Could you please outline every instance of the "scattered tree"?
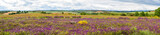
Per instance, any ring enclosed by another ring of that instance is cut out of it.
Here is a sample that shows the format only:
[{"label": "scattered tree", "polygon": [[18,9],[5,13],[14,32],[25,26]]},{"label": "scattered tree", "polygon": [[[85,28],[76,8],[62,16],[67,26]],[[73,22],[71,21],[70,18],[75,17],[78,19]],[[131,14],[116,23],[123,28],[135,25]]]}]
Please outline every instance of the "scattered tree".
[{"label": "scattered tree", "polygon": [[160,6],[159,8],[155,10],[155,15],[160,17]]},{"label": "scattered tree", "polygon": [[40,13],[45,14],[47,13],[43,11]]},{"label": "scattered tree", "polygon": [[64,12],[61,13],[64,14]]},{"label": "scattered tree", "polygon": [[123,14],[120,15],[122,16],[127,16],[127,15],[123,13]]},{"label": "scattered tree", "polygon": [[135,16],[139,16],[138,10],[136,13],[135,11]]},{"label": "scattered tree", "polygon": [[149,16],[148,12],[146,12],[145,16]]},{"label": "scattered tree", "polygon": [[140,14],[142,15],[140,16],[145,16],[145,14],[143,10]]},{"label": "scattered tree", "polygon": [[83,15],[86,15],[88,13],[83,12],[79,14]]}]

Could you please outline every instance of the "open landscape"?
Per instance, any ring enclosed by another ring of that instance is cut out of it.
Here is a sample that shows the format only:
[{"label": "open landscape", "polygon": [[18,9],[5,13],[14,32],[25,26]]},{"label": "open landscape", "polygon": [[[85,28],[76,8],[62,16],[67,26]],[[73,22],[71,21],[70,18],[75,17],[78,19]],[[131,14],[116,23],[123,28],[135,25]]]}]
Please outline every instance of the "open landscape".
[{"label": "open landscape", "polygon": [[[95,11],[90,10],[84,11],[83,10],[79,11],[65,11],[62,10],[58,11],[9,11],[1,14],[0,19],[0,34],[3,35],[159,35],[160,31],[160,18],[158,16],[154,15],[156,13],[154,12],[147,11],[145,12],[144,13],[139,11],[135,12],[127,12],[105,11],[101,10]],[[156,9],[158,10],[160,9]],[[158,12],[160,11],[156,11]]]},{"label": "open landscape", "polygon": [[0,35],[160,35],[160,0],[0,0]]}]

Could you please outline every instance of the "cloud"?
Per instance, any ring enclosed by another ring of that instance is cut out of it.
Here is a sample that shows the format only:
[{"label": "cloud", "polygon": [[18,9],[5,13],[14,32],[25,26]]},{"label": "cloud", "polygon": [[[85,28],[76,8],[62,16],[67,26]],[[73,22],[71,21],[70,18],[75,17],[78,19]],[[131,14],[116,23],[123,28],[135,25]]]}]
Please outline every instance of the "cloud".
[{"label": "cloud", "polygon": [[160,0],[116,0],[116,1],[129,2],[142,4],[151,5],[155,5],[160,6]]},{"label": "cloud", "polygon": [[[139,1],[140,0],[134,0],[136,1],[130,0],[122,0],[124,1],[116,0],[0,0],[0,10],[152,10],[157,9],[160,5],[159,0],[152,0],[154,1],[148,0],[142,0],[145,1],[144,3]],[[149,1],[151,2],[146,2]],[[140,3],[137,3],[138,2]],[[149,3],[151,4],[148,4]]]}]

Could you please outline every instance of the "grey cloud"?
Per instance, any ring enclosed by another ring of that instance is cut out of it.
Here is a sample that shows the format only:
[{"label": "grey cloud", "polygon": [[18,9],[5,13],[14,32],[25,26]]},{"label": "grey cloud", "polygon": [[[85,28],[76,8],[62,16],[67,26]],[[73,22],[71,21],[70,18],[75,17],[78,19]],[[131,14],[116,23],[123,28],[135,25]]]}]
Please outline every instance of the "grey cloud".
[{"label": "grey cloud", "polygon": [[160,0],[117,0],[115,1],[127,2],[135,3],[140,4],[153,5],[160,6]]}]

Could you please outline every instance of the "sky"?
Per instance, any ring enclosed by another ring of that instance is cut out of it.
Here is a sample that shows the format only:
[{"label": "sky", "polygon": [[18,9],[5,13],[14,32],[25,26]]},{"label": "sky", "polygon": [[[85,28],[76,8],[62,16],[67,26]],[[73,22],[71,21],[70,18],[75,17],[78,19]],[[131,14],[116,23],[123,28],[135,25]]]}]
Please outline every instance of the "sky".
[{"label": "sky", "polygon": [[0,0],[0,10],[121,10],[125,11],[138,10],[154,10],[158,8],[159,6],[160,8],[160,0]]}]

